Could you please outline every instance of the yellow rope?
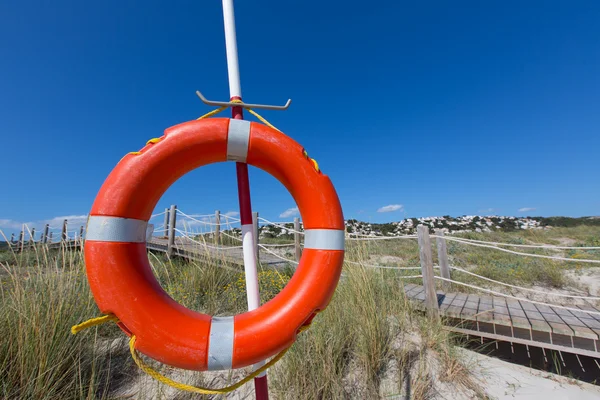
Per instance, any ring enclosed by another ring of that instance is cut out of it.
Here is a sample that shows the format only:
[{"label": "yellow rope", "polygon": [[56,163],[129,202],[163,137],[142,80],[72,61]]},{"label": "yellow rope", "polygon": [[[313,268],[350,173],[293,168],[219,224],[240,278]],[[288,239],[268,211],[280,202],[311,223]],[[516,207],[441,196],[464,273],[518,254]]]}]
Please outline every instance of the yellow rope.
[{"label": "yellow rope", "polygon": [[98,325],[113,321],[117,322],[118,318],[114,315],[106,315],[99,317],[90,319],[84,322],[77,325],[72,326],[71,331],[72,334],[76,334],[82,330]]},{"label": "yellow rope", "polygon": [[217,114],[221,112],[227,108],[226,106],[222,106],[201,116],[198,118],[196,119],[199,120],[207,118],[208,118]]},{"label": "yellow rope", "polygon": [[[164,384],[181,390],[203,394],[223,394],[231,392],[242,386],[278,362],[286,353],[291,347],[291,346],[285,349],[264,365],[241,380],[234,384],[220,389],[216,389],[197,387],[174,381],[155,370],[144,362],[137,354],[135,350],[135,344],[136,338],[133,334],[130,339],[129,346],[132,357],[140,369],[153,378]],[[301,327],[298,331],[298,333],[304,332],[311,326],[309,325]]]},{"label": "yellow rope", "polygon": [[[259,114],[250,108],[246,107],[243,107],[247,110],[258,119],[266,125],[276,130],[281,131],[273,125],[263,117]],[[196,119],[198,120],[210,117],[215,115],[221,112],[227,108],[227,106],[223,106],[216,109],[206,114],[205,114],[198,118]],[[238,99],[233,99],[235,100],[231,100],[231,103],[243,103],[242,101]]]},{"label": "yellow rope", "polygon": [[318,164],[316,160],[312,158],[311,157],[311,161],[313,162],[314,167],[317,172],[320,172],[320,169]]},{"label": "yellow rope", "polygon": [[262,122],[266,125],[276,130],[282,132],[255,111],[249,108],[247,108],[248,111]]},{"label": "yellow rope", "polygon": [[[197,387],[177,382],[161,374],[143,361],[136,352],[135,348],[136,336],[132,335],[129,342],[129,346],[132,357],[135,362],[141,370],[156,380],[162,383],[180,390],[203,394],[223,394],[231,392],[237,389],[274,365],[284,356],[291,347],[286,348],[264,365],[236,383],[227,387],[216,389]],[[84,329],[94,326],[103,324],[112,321],[118,321],[117,317],[113,315],[104,315],[104,316],[93,318],[71,328],[71,332],[75,334]],[[308,330],[311,324],[303,326],[298,330],[298,334]]]},{"label": "yellow rope", "polygon": [[[281,132],[281,131],[256,112],[250,108],[246,108],[249,112],[257,118],[266,125],[276,130]],[[196,119],[199,120],[211,117],[218,114],[228,108],[227,106],[222,106],[203,115]],[[162,138],[154,138],[147,141],[146,145],[150,144],[154,144],[162,140]],[[142,153],[139,151],[128,152],[128,155],[139,155]],[[241,100],[236,99],[231,101],[233,103],[242,103]],[[314,160],[312,161],[316,164]],[[318,165],[317,170],[318,172]]]},{"label": "yellow rope", "polygon": [[285,349],[267,363],[241,380],[234,384],[223,388],[216,389],[197,387],[174,381],[166,377],[143,362],[136,352],[134,347],[136,338],[132,336],[129,343],[129,346],[132,357],[140,369],[153,378],[162,383],[180,390],[203,394],[223,394],[231,392],[237,389],[245,384],[279,361],[290,348]]},{"label": "yellow rope", "polygon": [[318,164],[316,160],[312,158],[310,158],[306,150],[303,150],[303,153],[304,157],[311,160],[316,171],[319,172],[320,172],[320,169]]}]

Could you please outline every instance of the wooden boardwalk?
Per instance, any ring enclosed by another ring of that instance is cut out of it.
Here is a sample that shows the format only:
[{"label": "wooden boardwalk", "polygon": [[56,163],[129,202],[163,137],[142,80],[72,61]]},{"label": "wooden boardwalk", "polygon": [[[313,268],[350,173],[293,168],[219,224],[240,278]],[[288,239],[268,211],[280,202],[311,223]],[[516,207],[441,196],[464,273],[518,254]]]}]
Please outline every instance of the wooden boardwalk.
[{"label": "wooden boardwalk", "polygon": [[[217,247],[210,243],[206,246],[192,241],[184,237],[177,237],[174,248],[174,254],[180,257],[193,260],[201,260],[208,257],[243,266],[243,254],[241,248],[222,246]],[[276,266],[280,266],[288,264],[288,262],[269,253],[259,247],[259,260],[262,265]],[[154,237],[146,243],[148,250],[163,252],[168,252],[168,239],[163,238]],[[77,249],[82,245],[82,240],[69,240],[60,242],[48,243],[43,245],[50,249]],[[12,243],[7,249],[11,248],[15,251],[20,251],[21,247],[18,243]],[[27,243],[22,247],[26,250],[33,248],[31,244]],[[293,253],[293,243],[290,246],[290,253]],[[287,258],[294,258],[289,256]]]},{"label": "wooden boardwalk", "polygon": [[[174,253],[179,256],[189,259],[194,259],[199,260],[207,256],[235,264],[244,266],[242,249],[238,247],[231,247],[219,246],[219,248],[208,242],[206,246],[192,241],[184,237],[177,237],[175,242]],[[287,262],[259,248],[259,259],[261,264],[266,265],[276,265],[287,264]],[[147,249],[156,251],[167,252],[168,246],[168,239],[153,237],[147,244]],[[293,249],[293,243],[289,248]]]},{"label": "wooden boardwalk", "polygon": [[[590,314],[496,296],[459,293],[445,293],[437,290],[437,296],[440,313],[444,318],[449,330],[459,333],[503,341],[598,358],[600,358],[600,315]],[[423,286],[414,284],[404,284],[404,291],[409,299],[413,300],[417,307],[425,310],[425,294]],[[568,307],[600,312],[600,310],[590,305],[584,306],[570,305]]]}]

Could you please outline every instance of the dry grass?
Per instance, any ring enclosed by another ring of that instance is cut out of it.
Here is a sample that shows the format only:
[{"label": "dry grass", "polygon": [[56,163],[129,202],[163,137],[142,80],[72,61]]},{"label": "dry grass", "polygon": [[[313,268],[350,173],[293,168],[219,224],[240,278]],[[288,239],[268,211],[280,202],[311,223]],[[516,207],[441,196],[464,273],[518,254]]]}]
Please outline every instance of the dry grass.
[{"label": "dry grass", "polygon": [[109,376],[103,365],[105,360],[100,359],[98,335],[72,337],[70,326],[97,312],[85,281],[80,255],[64,251],[51,254],[42,250],[28,254],[10,254],[11,261],[2,262],[2,285],[0,301],[0,363],[1,379],[0,394],[2,398],[17,399],[98,398],[100,383]]},{"label": "dry grass", "polygon": [[[471,390],[474,384],[470,380],[468,370],[452,350],[454,341],[438,322],[431,320],[413,309],[403,295],[401,274],[396,271],[372,269],[347,264],[336,292],[328,308],[316,317],[312,327],[300,336],[297,342],[280,363],[270,370],[269,378],[273,399],[349,399],[381,398],[389,395],[410,393],[410,399],[425,399],[435,397],[439,382],[456,386],[460,390]],[[128,354],[123,333],[113,325],[105,325],[74,336],[70,332],[70,326],[98,314],[85,277],[82,253],[78,251],[50,251],[42,246],[23,253],[2,252],[2,285],[0,303],[0,333],[3,339],[0,343],[0,397],[8,399],[83,399],[114,398],[127,395],[136,398],[192,398],[142,376]],[[239,267],[227,264],[224,260],[205,259],[197,262],[185,262],[150,253],[149,258],[158,281],[174,299],[192,309],[215,315],[230,315],[245,311],[245,290]],[[276,271],[265,267],[260,273],[263,302],[276,295],[293,273],[289,268]],[[228,383],[226,374],[214,383],[209,374],[177,373],[169,368],[159,368],[169,376],[180,377],[191,383],[210,383],[216,386]],[[368,260],[371,251],[366,244],[349,248],[348,259]]]}]

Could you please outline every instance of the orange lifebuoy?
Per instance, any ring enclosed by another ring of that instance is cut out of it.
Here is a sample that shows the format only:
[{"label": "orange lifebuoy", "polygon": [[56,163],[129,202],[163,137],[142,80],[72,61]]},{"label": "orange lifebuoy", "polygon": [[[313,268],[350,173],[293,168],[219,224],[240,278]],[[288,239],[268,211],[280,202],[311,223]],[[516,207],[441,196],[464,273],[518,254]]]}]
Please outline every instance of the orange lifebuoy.
[{"label": "orange lifebuoy", "polygon": [[[329,178],[310,160],[297,142],[278,131],[257,123],[223,117],[183,123],[169,128],[161,138],[149,142],[141,151],[126,155],[109,175],[99,191],[92,207],[88,221],[85,246],[86,271],[92,293],[101,312],[118,316],[120,328],[128,335],[136,335],[136,349],[154,359],[169,365],[185,369],[203,371],[245,367],[266,359],[289,347],[295,340],[298,330],[309,323],[316,313],[328,305],[340,277],[344,255],[344,219],[338,196]],[[187,309],[171,298],[161,287],[153,275],[146,252],[146,227],[152,212],[163,193],[182,175],[204,165],[227,161],[245,162],[268,172],[284,185],[297,203],[305,231],[304,249],[297,269],[286,287],[275,297],[255,310],[229,317],[214,317]]]}]

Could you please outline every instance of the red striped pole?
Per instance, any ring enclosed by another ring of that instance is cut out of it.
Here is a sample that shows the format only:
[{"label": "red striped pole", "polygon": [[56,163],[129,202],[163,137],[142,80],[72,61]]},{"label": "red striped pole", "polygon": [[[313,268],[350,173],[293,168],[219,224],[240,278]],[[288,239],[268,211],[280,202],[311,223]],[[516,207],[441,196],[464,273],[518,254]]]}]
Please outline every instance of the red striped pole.
[{"label": "red striped pole", "polygon": [[[248,309],[252,310],[260,307],[260,299],[258,285],[256,258],[254,252],[254,245],[255,241],[252,220],[252,213],[248,167],[246,163],[236,162],[236,168],[240,214],[242,229],[242,240],[244,259]],[[241,100],[241,90],[234,13],[233,0],[223,0],[223,8],[227,59],[230,95],[230,100]],[[254,379],[256,400],[268,400],[268,385],[266,371]],[[243,119],[243,107],[232,107],[232,119]],[[258,363],[255,368],[260,367],[264,363]]]}]

